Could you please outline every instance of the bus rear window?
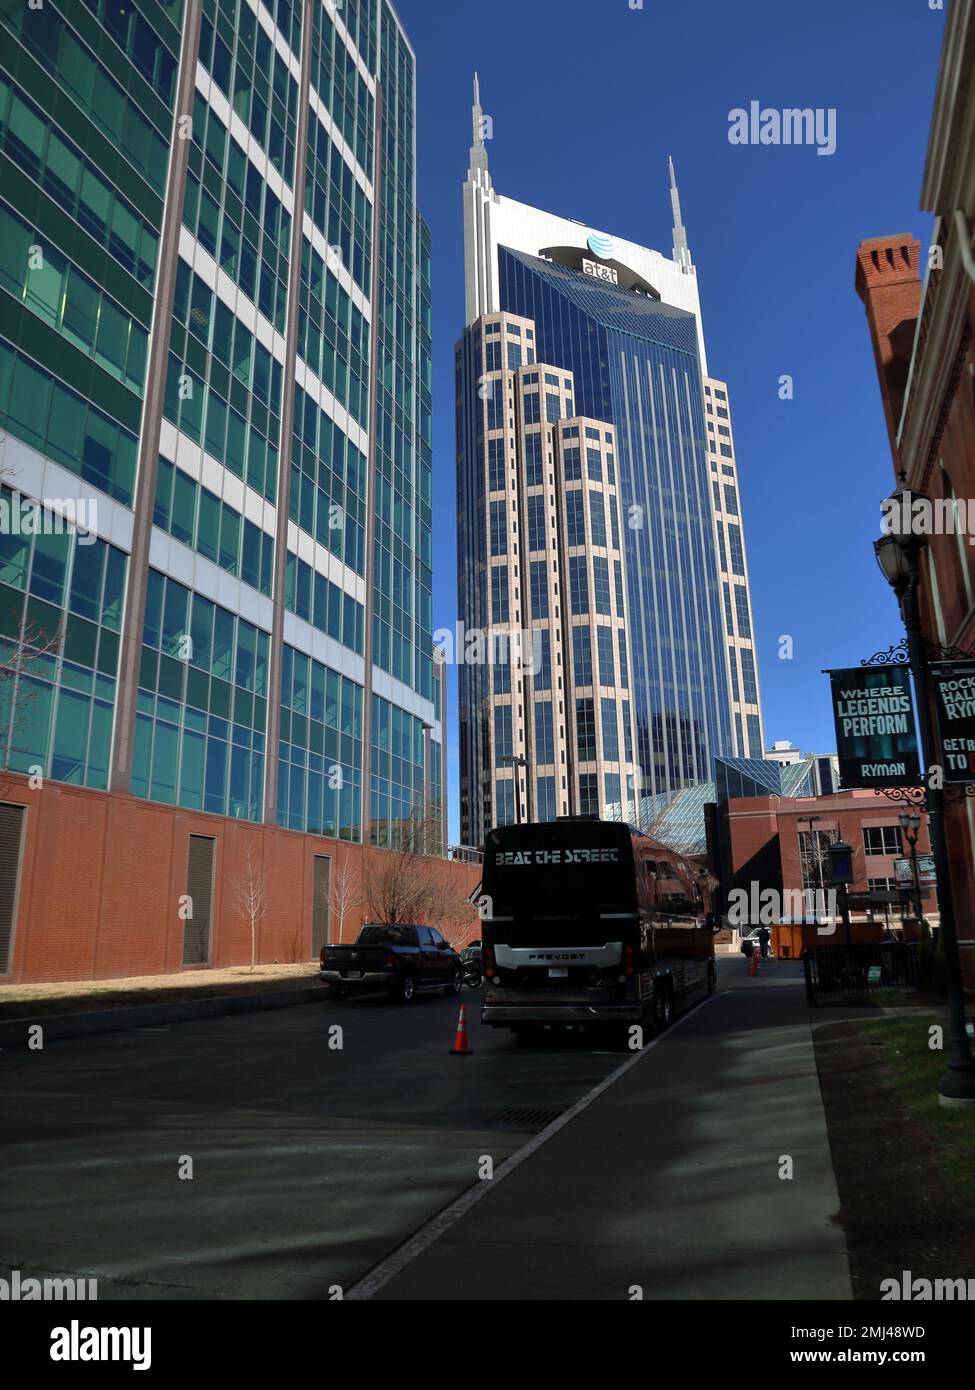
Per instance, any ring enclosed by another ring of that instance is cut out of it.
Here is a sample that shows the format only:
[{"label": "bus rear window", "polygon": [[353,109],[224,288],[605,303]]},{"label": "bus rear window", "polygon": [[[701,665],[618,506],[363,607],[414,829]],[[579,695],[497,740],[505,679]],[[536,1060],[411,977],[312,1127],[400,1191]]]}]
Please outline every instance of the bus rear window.
[{"label": "bus rear window", "polygon": [[634,912],[637,907],[631,842],[628,829],[604,823],[569,822],[506,828],[492,832],[486,844],[483,892],[491,900],[491,914],[535,919],[592,917],[605,914]]}]

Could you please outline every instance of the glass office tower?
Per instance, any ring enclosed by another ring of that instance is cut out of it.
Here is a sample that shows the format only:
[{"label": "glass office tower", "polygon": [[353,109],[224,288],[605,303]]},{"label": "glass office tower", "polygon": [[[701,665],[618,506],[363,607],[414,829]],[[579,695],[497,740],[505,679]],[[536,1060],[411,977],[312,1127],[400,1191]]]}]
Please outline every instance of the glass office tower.
[{"label": "glass office tower", "polygon": [[344,838],[385,843],[422,800],[442,800],[441,716],[434,700],[431,606],[430,245],[415,199],[415,58],[392,6],[382,0],[45,0],[41,8],[4,3],[0,22],[0,456],[4,509],[0,602],[5,670],[0,711],[3,766],[170,804]]},{"label": "glass office tower", "polygon": [[[752,682],[751,610],[740,520],[728,522],[733,499],[719,486],[719,459],[710,457],[705,411],[707,363],[697,286],[672,171],[674,241],[672,258],[496,194],[489,174],[479,90],[475,83],[471,158],[464,194],[467,327],[457,357],[460,613],[465,624],[476,627],[490,609],[486,587],[495,577],[489,419],[491,362],[483,356],[483,338],[497,316],[532,324],[536,360],[554,372],[571,373],[574,415],[612,428],[619,476],[628,684],[599,694],[627,706],[624,728],[632,719],[632,749],[623,757],[618,786],[597,781],[596,798],[600,814],[618,814],[686,786],[711,781],[714,756],[762,750],[756,671]],[[462,834],[476,843],[491,824],[508,817],[508,798],[497,787],[511,756],[491,730],[492,702],[485,701],[484,678],[460,666]],[[522,769],[535,807],[545,804],[534,782],[528,726]],[[568,746],[576,739],[571,698],[563,715]],[[526,538],[522,529],[518,551],[521,588],[525,593]],[[732,656],[742,677],[733,709],[730,684]],[[738,626],[726,627],[723,576]],[[516,488],[528,485],[517,472],[528,464],[515,455]],[[726,551],[732,540],[741,545],[741,563]],[[566,690],[576,678],[567,652]],[[568,812],[580,813],[579,784]]]}]

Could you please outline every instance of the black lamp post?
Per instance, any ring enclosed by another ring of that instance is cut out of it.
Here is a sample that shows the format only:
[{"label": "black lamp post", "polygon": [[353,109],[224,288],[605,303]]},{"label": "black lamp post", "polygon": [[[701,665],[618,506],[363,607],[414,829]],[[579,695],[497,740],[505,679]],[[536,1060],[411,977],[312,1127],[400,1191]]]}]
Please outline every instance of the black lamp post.
[{"label": "black lamp post", "polygon": [[[797,819],[797,833],[799,823],[803,818],[807,821],[809,828],[811,850],[814,860],[814,865],[816,880],[815,886],[819,893],[819,898],[816,903],[813,915],[818,929],[820,907],[823,901],[823,865],[818,838],[819,832],[815,830],[814,824],[825,817],[818,815],[810,815],[806,817]],[[803,881],[803,889],[807,886]],[[803,915],[805,920],[805,904]]]},{"label": "black lamp post", "polygon": [[839,896],[844,925],[846,948],[852,946],[851,921],[847,885],[853,882],[855,877],[852,846],[842,840],[838,840],[829,846],[830,881],[839,888]]},{"label": "black lamp post", "polygon": [[908,844],[912,868],[912,878],[915,896],[918,922],[923,918],[923,910],[916,849],[920,826],[920,817],[917,812],[909,812],[905,810],[900,813],[899,820],[903,836]]},{"label": "black lamp post", "polygon": [[[897,488],[884,506],[891,523],[889,531],[873,543],[877,560],[899,603],[907,637],[909,664],[915,683],[924,773],[939,761],[932,714],[927,660],[921,628],[919,598],[920,560],[924,537],[911,532],[909,521],[910,501],[921,495],[910,490],[902,472]],[[944,797],[942,787],[927,785],[925,798],[936,878],[936,889],[944,953],[945,979],[949,1013],[949,1056],[939,1086],[940,1103],[946,1106],[975,1104],[975,1060],[972,1056],[966,1029],[963,986],[955,922],[954,902],[944,830]]]}]

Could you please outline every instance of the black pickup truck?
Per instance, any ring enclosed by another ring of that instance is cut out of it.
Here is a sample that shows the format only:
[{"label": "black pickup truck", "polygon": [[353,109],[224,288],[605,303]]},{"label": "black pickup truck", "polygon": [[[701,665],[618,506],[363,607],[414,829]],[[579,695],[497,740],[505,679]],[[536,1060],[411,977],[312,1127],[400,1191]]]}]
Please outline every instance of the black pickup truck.
[{"label": "black pickup truck", "polygon": [[463,981],[463,972],[460,958],[435,928],[422,925],[399,925],[392,927],[366,924],[361,929],[354,945],[324,945],[320,957],[320,974],[331,998],[345,998],[352,989],[381,987],[402,1003],[411,1001],[418,990],[442,989],[447,994],[459,995]]}]

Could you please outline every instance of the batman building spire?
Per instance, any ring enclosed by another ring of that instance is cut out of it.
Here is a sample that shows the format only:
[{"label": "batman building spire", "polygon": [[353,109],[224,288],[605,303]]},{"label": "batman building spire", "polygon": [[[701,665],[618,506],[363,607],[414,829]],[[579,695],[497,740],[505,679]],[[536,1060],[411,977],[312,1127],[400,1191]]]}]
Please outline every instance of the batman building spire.
[{"label": "batman building spire", "polygon": [[687,240],[686,232],[682,220],[679,193],[677,187],[673,160],[669,157],[669,167],[674,226],[673,231],[673,259],[680,267],[683,274],[690,274],[693,270],[693,266]]},{"label": "batman building spire", "polygon": [[484,119],[480,101],[479,76],[475,71],[474,78],[474,90],[472,112],[473,137],[470,155],[469,177],[483,187],[490,188],[491,184],[486,146],[484,138],[485,132]]},{"label": "batman building spire", "polygon": [[479,76],[474,72],[472,115],[472,142],[467,176],[464,187],[465,266],[465,288],[466,322],[471,322],[491,307],[494,294],[494,256],[490,238],[490,205],[498,200],[494,192],[488,164],[488,154],[485,142],[490,130],[490,118],[485,119],[481,106]]}]

